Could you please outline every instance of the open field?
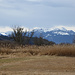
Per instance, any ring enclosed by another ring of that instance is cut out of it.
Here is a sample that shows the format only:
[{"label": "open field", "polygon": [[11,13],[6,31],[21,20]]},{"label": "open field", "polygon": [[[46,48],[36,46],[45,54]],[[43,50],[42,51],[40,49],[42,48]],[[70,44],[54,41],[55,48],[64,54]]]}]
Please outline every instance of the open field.
[{"label": "open field", "polygon": [[56,56],[29,56],[23,57],[25,56],[21,57],[23,56],[19,57],[16,57],[12,55],[7,55],[9,56],[3,55],[3,56],[7,57],[5,58],[0,59],[0,75],[75,75],[75,58],[73,57],[64,57],[58,56],[60,57]]},{"label": "open field", "polygon": [[73,46],[59,46],[61,47],[57,46],[33,46],[19,47],[14,49],[6,48],[0,48],[1,49],[0,56],[0,75],[75,75],[75,59],[74,55],[75,53],[74,49],[75,51],[75,46],[71,45]]}]

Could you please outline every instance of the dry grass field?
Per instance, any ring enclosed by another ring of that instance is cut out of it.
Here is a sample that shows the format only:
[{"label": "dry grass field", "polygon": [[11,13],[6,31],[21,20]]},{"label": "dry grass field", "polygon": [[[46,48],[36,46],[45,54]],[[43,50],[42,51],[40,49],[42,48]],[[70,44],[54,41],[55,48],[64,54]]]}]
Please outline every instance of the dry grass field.
[{"label": "dry grass field", "polygon": [[56,45],[52,46],[31,46],[19,47],[13,48],[15,49],[4,47],[5,48],[1,47],[3,48],[0,47],[0,75],[75,75],[75,45],[65,45],[61,46],[59,45]]}]

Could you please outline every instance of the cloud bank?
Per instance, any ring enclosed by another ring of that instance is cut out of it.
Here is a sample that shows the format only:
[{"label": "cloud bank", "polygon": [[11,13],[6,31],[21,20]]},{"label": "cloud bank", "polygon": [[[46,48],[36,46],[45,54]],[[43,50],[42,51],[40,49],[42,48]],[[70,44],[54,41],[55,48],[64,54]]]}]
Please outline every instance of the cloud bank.
[{"label": "cloud bank", "polygon": [[4,32],[13,31],[12,28],[8,27],[0,27],[0,32]]},{"label": "cloud bank", "polygon": [[14,9],[18,7],[18,6],[21,7],[19,6],[31,5],[29,4],[33,5],[34,4],[35,5],[36,4],[40,5],[38,4],[43,5],[45,5],[53,7],[75,7],[75,3],[74,5],[75,1],[75,0],[0,0],[0,8],[14,8]]},{"label": "cloud bank", "polygon": [[47,28],[58,25],[74,26],[75,24],[75,0],[0,0],[0,25],[4,26],[17,25],[21,25],[29,28],[30,26],[30,28],[33,27],[31,28],[36,27],[47,27]]},{"label": "cloud bank", "polygon": [[[71,26],[72,27],[67,26],[63,26],[61,25],[59,26],[55,27],[57,26],[50,28],[43,28],[45,27],[39,28],[41,27],[35,27],[30,29],[26,27],[21,27],[24,28],[24,31],[27,31],[25,30],[30,31],[34,29],[44,29],[45,31],[48,30],[53,30],[57,28],[61,29],[64,28],[68,30],[73,30],[75,33],[75,27]],[[10,27],[0,27],[0,33],[4,33],[9,31],[13,31],[14,30]]]}]

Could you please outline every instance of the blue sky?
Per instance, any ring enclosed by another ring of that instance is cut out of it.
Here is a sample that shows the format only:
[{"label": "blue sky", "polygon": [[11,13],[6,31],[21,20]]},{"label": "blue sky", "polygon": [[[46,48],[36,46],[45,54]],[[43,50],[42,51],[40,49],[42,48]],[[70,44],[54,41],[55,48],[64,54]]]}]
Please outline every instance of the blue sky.
[{"label": "blue sky", "polygon": [[60,26],[72,27],[72,28],[75,27],[75,0],[0,0],[0,27],[11,27],[15,25],[19,26],[23,26],[29,28],[39,27],[44,28],[48,28]]}]

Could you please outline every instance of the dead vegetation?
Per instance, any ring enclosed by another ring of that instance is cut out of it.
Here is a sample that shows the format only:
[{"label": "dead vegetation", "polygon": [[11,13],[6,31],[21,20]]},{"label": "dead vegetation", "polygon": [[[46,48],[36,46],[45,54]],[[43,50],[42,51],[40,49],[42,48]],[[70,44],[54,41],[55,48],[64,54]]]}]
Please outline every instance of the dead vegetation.
[{"label": "dead vegetation", "polygon": [[48,46],[50,45],[46,46],[40,46],[32,45],[34,46],[29,45],[31,46],[27,45],[25,46],[17,46],[13,48],[9,47],[0,47],[0,54],[11,54],[18,53],[22,53],[28,55],[26,54],[34,56],[37,55],[41,55],[39,56],[44,55],[50,55],[53,56],[51,55],[62,56],[73,56],[74,58],[75,54],[75,45],[58,45]]},{"label": "dead vegetation", "polygon": [[48,45],[44,46],[28,45],[23,46],[23,45],[21,46],[15,45],[14,48],[11,48],[11,46],[8,47],[7,45],[3,47],[2,45],[0,48],[0,75],[75,75],[75,45],[57,45],[49,46],[50,45],[46,46]]}]

